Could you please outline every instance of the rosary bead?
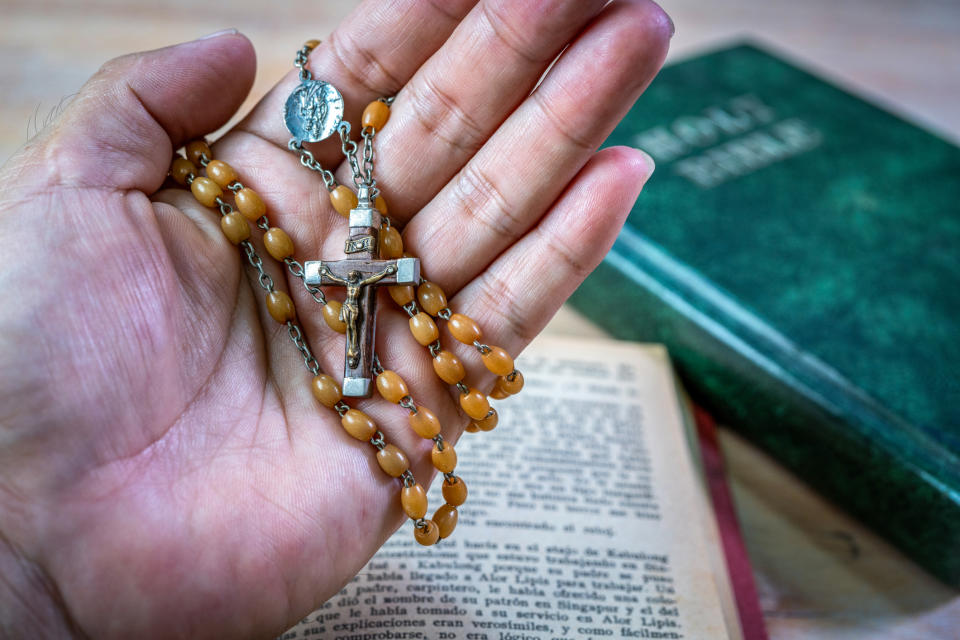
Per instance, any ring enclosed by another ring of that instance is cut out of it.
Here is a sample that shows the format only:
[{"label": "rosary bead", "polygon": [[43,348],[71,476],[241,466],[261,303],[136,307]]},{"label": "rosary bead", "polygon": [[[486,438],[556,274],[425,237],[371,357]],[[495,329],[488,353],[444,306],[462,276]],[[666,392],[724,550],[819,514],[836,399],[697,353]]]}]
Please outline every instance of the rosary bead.
[{"label": "rosary bead", "polygon": [[185,147],[186,157],[192,162],[197,165],[201,164],[201,156],[205,155],[209,159],[213,157],[212,152],[208,144],[203,140],[195,140],[188,143]]},{"label": "rosary bead", "polygon": [[395,372],[390,370],[385,370],[377,376],[376,381],[377,388],[381,396],[388,401],[396,404],[400,402],[402,398],[408,395],[408,389],[406,384],[402,378]]},{"label": "rosary bead", "polygon": [[264,234],[264,244],[269,254],[276,260],[281,262],[286,258],[293,255],[294,251],[294,246],[292,241],[288,234],[280,228],[276,227],[272,227]]},{"label": "rosary bead", "polygon": [[506,398],[510,395],[504,391],[499,387],[499,384],[495,384],[494,388],[492,390],[488,395],[489,398],[497,400],[501,400]]},{"label": "rosary bead", "polygon": [[403,244],[401,236],[398,230],[395,227],[391,226],[386,229],[381,228],[379,239],[379,249],[381,258],[386,259],[395,259],[403,257]]},{"label": "rosary bead", "polygon": [[478,390],[470,388],[467,394],[460,394],[460,403],[461,407],[467,415],[475,420],[480,420],[487,416],[490,408],[489,402],[486,396]]},{"label": "rosary bead", "polygon": [[376,100],[367,105],[362,115],[361,124],[362,128],[371,127],[377,131],[381,130],[386,123],[390,115],[390,108],[386,103]]},{"label": "rosary bead", "polygon": [[451,334],[458,341],[465,344],[472,344],[477,341],[482,337],[482,333],[476,322],[468,316],[454,312],[451,316],[448,322],[448,327]]},{"label": "rosary bead", "polygon": [[463,365],[459,359],[452,353],[442,349],[433,360],[433,366],[437,376],[447,384],[455,384],[463,380],[465,376],[465,370]]},{"label": "rosary bead", "polygon": [[267,294],[266,301],[268,312],[275,321],[282,324],[296,319],[296,310],[292,299],[284,291],[273,291]]},{"label": "rosary bead", "polygon": [[358,199],[355,193],[348,187],[344,185],[339,185],[329,192],[330,201],[335,210],[343,217],[349,217],[350,211],[358,206]]},{"label": "rosary bead", "polygon": [[384,216],[388,216],[388,209],[387,204],[385,200],[382,195],[378,195],[374,201],[374,205],[377,210]]},{"label": "rosary bead", "polygon": [[481,359],[488,370],[497,375],[505,376],[511,373],[514,369],[514,364],[513,359],[502,347],[490,346],[490,351],[481,355]]},{"label": "rosary bead", "polygon": [[430,410],[422,406],[417,408],[417,413],[411,413],[408,420],[411,427],[421,438],[431,439],[441,432],[441,426],[439,420],[435,414]]},{"label": "rosary bead", "polygon": [[435,442],[431,453],[431,460],[434,467],[439,471],[443,473],[452,473],[456,466],[457,462],[457,456],[454,448],[449,442],[444,442],[442,451]]},{"label": "rosary bead", "polygon": [[244,188],[235,193],[235,200],[238,210],[242,213],[244,217],[251,221],[255,221],[266,213],[266,206],[258,193],[249,188]]},{"label": "rosary bead", "polygon": [[196,177],[190,185],[191,191],[196,199],[205,206],[210,207],[216,206],[216,200],[222,196],[223,192],[221,188],[212,180],[206,177]]},{"label": "rosary bead", "polygon": [[439,285],[429,281],[424,281],[417,289],[417,296],[421,307],[430,315],[435,316],[443,309],[447,307],[447,299],[445,293]]},{"label": "rosary bead", "polygon": [[178,156],[173,161],[170,171],[171,178],[180,185],[186,186],[186,179],[191,173],[196,176],[198,172],[197,166],[185,158]]},{"label": "rosary bead", "polygon": [[421,528],[414,528],[414,534],[415,538],[418,543],[424,546],[430,546],[436,543],[439,538],[439,529],[436,523],[431,520],[427,520],[425,526]]},{"label": "rosary bead", "polygon": [[393,477],[399,477],[409,469],[409,460],[402,450],[392,444],[387,444],[377,454],[377,461],[383,471],[387,474]]},{"label": "rosary bead", "polygon": [[402,307],[406,305],[414,299],[414,289],[412,285],[393,285],[388,287],[390,295],[396,304]]},{"label": "rosary bead", "polygon": [[455,476],[450,480],[444,480],[442,484],[442,493],[446,503],[455,506],[459,506],[465,503],[468,493],[466,483],[459,477]]},{"label": "rosary bead", "polygon": [[491,408],[487,416],[479,420],[476,420],[474,423],[480,431],[491,431],[498,425],[498,414],[495,409]]},{"label": "rosary bead", "polygon": [[455,506],[446,504],[438,508],[434,515],[432,520],[436,523],[439,531],[439,539],[444,539],[450,536],[455,528],[458,521],[458,512]]},{"label": "rosary bead", "polygon": [[243,216],[236,212],[233,212],[221,217],[220,224],[222,231],[229,241],[234,244],[238,244],[246,240],[250,237],[250,228],[248,223]]},{"label": "rosary bead", "polygon": [[315,48],[319,45],[321,41],[317,39],[310,39],[304,43],[304,47],[309,48],[307,49],[311,50]]},{"label": "rosary bead", "polygon": [[345,412],[341,418],[341,424],[350,436],[362,441],[366,441],[373,437],[377,430],[376,424],[371,418],[361,411],[356,409],[350,409]]},{"label": "rosary bead", "polygon": [[422,345],[427,346],[436,341],[439,337],[439,331],[433,319],[426,313],[421,311],[409,319],[409,323],[411,331],[418,342]]},{"label": "rosary bead", "polygon": [[340,386],[333,377],[325,374],[319,374],[312,379],[311,390],[314,396],[320,403],[329,408],[333,408],[342,398],[342,392]]},{"label": "rosary bead", "polygon": [[230,184],[238,179],[238,173],[228,164],[219,160],[211,160],[206,167],[206,175],[221,187],[225,188]]},{"label": "rosary bead", "polygon": [[479,432],[479,428],[477,427],[476,423],[471,422],[465,427],[465,431],[469,433],[474,433]]},{"label": "rosary bead", "polygon": [[324,320],[329,327],[335,331],[342,334],[346,333],[346,324],[340,319],[340,315],[342,303],[335,300],[331,300],[326,303],[322,309],[322,315]]},{"label": "rosary bead", "polygon": [[408,517],[415,520],[424,517],[427,511],[428,506],[426,493],[424,489],[418,482],[409,486],[405,486],[401,491],[401,504],[404,511]]},{"label": "rosary bead", "polygon": [[515,371],[515,375],[513,380],[511,380],[506,376],[502,376],[498,378],[496,383],[497,387],[509,395],[513,395],[519,393],[522,389],[524,385],[523,375],[519,371]]}]

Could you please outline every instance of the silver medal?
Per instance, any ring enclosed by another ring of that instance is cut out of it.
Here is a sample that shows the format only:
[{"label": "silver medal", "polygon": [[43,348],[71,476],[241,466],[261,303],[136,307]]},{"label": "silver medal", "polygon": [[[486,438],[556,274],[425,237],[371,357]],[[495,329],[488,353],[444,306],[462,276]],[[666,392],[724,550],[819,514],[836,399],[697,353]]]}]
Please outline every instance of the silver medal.
[{"label": "silver medal", "polygon": [[335,87],[323,81],[310,79],[302,82],[286,101],[284,109],[284,120],[288,129],[298,142],[315,142],[325,139],[336,131],[342,120],[344,107],[343,98]]}]

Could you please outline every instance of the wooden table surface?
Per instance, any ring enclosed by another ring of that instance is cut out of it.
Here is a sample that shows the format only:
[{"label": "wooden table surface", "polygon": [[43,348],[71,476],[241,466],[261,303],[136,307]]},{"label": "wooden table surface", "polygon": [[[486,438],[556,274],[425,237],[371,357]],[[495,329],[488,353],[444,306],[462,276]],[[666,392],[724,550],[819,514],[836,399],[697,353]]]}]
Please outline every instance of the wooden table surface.
[{"label": "wooden table surface", "polygon": [[[812,492],[761,452],[726,430],[721,436],[738,513],[757,579],[761,602],[772,639],[851,638],[960,638],[960,594],[934,580],[873,534]],[[105,60],[121,54],[187,40],[228,27],[236,27],[250,37],[258,52],[257,82],[241,114],[289,67],[293,50],[307,37],[324,37],[356,2],[289,0],[282,3],[248,0],[228,2],[171,0],[158,4],[141,0],[92,0],[88,2],[42,0],[0,0],[0,162],[32,136]],[[761,40],[820,73],[954,141],[960,141],[960,3],[956,0],[805,0],[726,0],[722,2],[663,0],[678,28],[670,50],[673,58],[744,37]],[[547,330],[556,333],[597,334],[597,329],[565,309]]]}]

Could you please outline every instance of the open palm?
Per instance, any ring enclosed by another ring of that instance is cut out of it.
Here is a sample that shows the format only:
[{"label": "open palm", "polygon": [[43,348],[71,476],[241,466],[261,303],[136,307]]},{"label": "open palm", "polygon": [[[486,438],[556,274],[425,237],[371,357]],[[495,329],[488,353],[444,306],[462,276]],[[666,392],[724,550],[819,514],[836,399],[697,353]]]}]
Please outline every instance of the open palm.
[{"label": "open palm", "polygon": [[[174,149],[229,120],[253,83],[254,53],[245,37],[231,33],[108,62],[53,127],[28,143],[0,172],[0,291],[0,488],[0,632],[142,637],[268,636],[284,629],[329,597],[360,568],[402,521],[396,482],[379,471],[369,446],[348,437],[335,413],[318,404],[309,391],[310,376],[283,326],[269,318],[255,278],[219,229],[217,213],[199,206],[187,191],[161,188]],[[652,167],[646,156],[626,148],[596,149],[662,64],[672,26],[657,6],[647,2],[447,2],[366,3],[310,56],[310,71],[340,89],[354,127],[365,104],[379,96],[397,94],[390,121],[376,139],[376,174],[395,221],[404,226],[404,245],[421,257],[425,276],[444,287],[452,308],[478,320],[488,342],[518,353],[607,251]],[[266,201],[271,222],[291,234],[299,261],[341,256],[346,223],[331,209],[320,179],[287,150],[280,106],[298,81],[293,72],[213,148]],[[438,413],[445,437],[454,442],[467,421],[447,386],[435,379],[427,352],[412,339],[404,312],[382,303],[376,348],[384,365],[401,373],[418,403]],[[291,294],[322,370],[340,376],[344,338],[328,329],[303,287],[270,263],[272,279]],[[429,443],[408,430],[405,410],[375,398],[357,403],[410,458],[420,483],[430,479]],[[314,146],[317,159],[351,184],[338,144],[328,141]],[[489,390],[493,376],[468,365],[470,385]]]}]

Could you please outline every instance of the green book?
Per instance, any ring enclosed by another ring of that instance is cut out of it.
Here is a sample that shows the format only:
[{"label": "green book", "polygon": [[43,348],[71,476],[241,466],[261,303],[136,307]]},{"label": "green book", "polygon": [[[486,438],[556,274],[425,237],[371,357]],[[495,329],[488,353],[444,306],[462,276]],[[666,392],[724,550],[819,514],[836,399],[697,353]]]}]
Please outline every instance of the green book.
[{"label": "green book", "polygon": [[607,142],[645,148],[658,166],[610,254],[574,295],[574,306],[618,337],[665,343],[691,391],[707,409],[766,449],[802,478],[883,535],[943,581],[960,585],[960,151],[957,147],[752,45],[739,45],[666,67]]}]

